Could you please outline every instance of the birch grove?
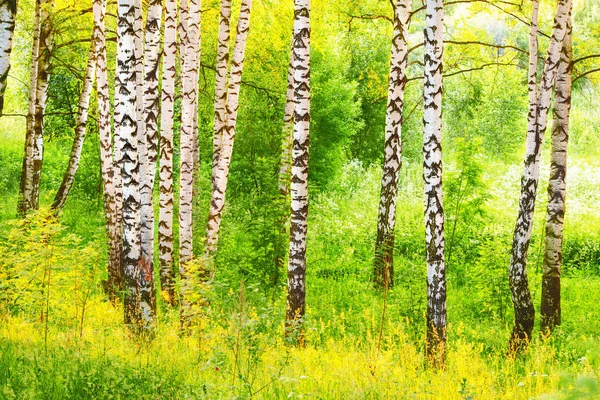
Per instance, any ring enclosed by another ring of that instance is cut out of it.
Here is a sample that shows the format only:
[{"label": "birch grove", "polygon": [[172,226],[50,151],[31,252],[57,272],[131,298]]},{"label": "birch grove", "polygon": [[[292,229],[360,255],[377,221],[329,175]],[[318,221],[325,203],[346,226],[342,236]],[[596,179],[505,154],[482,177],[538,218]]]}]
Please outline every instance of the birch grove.
[{"label": "birch grove", "polygon": [[218,238],[222,216],[222,212],[225,204],[225,197],[229,175],[229,169],[231,161],[236,130],[240,90],[247,38],[250,26],[250,14],[253,0],[243,0],[241,5],[234,48],[229,77],[229,84],[226,95],[227,99],[225,107],[225,122],[221,129],[222,133],[218,134],[219,146],[214,146],[219,151],[215,168],[213,172],[212,192],[206,232],[205,254],[210,257],[217,251]]},{"label": "birch grove", "polygon": [[563,40],[563,46],[561,51],[557,75],[553,109],[554,115],[552,129],[550,164],[550,178],[548,188],[548,200],[545,233],[545,247],[543,263],[542,291],[541,300],[541,327],[542,333],[549,333],[557,326],[561,324],[561,288],[560,279],[562,263],[563,230],[564,226],[566,192],[567,150],[569,135],[569,123],[571,104],[572,80],[572,26],[571,9],[566,19],[566,33]]},{"label": "birch grove", "polygon": [[444,212],[442,198],[442,142],[441,138],[442,118],[442,85],[443,27],[444,8],[442,0],[426,0],[425,26],[424,35],[425,41],[424,64],[424,93],[423,97],[424,109],[423,119],[424,123],[424,143],[423,147],[424,159],[423,165],[424,169],[425,217],[427,280],[427,330],[426,355],[434,366],[443,367],[445,363],[446,335],[446,274],[444,254]]},{"label": "birch grove", "polygon": [[[541,147],[546,127],[552,92],[560,60],[560,52],[567,29],[567,18],[571,5],[571,0],[559,0],[552,34],[540,86],[537,90],[535,108],[530,107],[523,174],[521,180],[521,192],[519,200],[519,210],[514,233],[510,265],[509,279],[515,315],[515,322],[510,342],[511,351],[517,352],[523,349],[531,338],[534,325],[535,312],[528,284],[526,265],[527,257],[531,236],[533,217],[539,177]],[[537,20],[534,4],[533,21]],[[531,80],[533,75],[530,70],[530,92],[532,87]],[[534,31],[532,27],[532,36]]]},{"label": "birch grove", "polygon": [[17,10],[17,0],[0,0],[0,115],[2,115],[4,108],[4,100],[8,76],[10,69],[10,60],[12,49],[13,38],[15,26],[15,21]]},{"label": "birch grove", "polygon": [[293,40],[294,92],[295,103],[294,114],[294,133],[292,159],[290,238],[289,251],[287,293],[286,329],[288,334],[300,344],[304,343],[301,328],[306,308],[306,238],[308,227],[307,221],[308,215],[308,171],[309,149],[310,113],[310,35],[311,31],[310,18],[310,0],[295,0]]},{"label": "birch grove", "polygon": [[174,198],[173,191],[173,150],[174,146],[173,137],[175,89],[177,52],[177,0],[166,0],[165,7],[164,50],[162,88],[160,146],[159,187],[159,202],[160,208],[158,233],[159,245],[160,280],[162,292],[165,292],[169,303],[174,305],[175,299],[174,254],[173,233]]},{"label": "birch grove", "polygon": [[382,175],[377,232],[377,239],[375,249],[374,283],[378,287],[388,287],[394,285],[394,275],[393,260],[396,216],[396,205],[398,188],[399,174],[402,163],[402,140],[401,135],[403,106],[404,108],[404,92],[407,78],[406,73],[408,58],[408,30],[411,4],[411,0],[398,0],[394,7],[394,26],[391,55],[388,94],[386,116],[386,127],[384,157],[384,163]]}]

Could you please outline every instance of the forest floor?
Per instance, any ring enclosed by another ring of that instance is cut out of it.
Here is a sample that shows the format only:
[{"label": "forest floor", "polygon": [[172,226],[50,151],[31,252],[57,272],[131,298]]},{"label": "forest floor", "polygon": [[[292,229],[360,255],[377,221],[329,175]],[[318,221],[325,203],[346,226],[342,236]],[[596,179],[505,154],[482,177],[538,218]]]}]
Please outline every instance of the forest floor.
[{"label": "forest floor", "polygon": [[[425,269],[423,260],[422,187],[418,163],[407,163],[402,174],[396,243],[395,284],[386,297],[370,283],[380,171],[350,162],[326,192],[315,192],[310,203],[306,348],[289,347],[284,341],[285,279],[283,271],[271,271],[269,245],[272,222],[249,197],[232,196],[225,216],[215,281],[198,289],[203,306],[190,336],[179,336],[178,312],[158,299],[157,337],[150,342],[132,338],[122,323],[122,307],[110,304],[101,289],[106,260],[105,233],[97,187],[92,179],[79,181],[59,222],[50,219],[44,210],[23,223],[14,218],[21,146],[1,147],[0,247],[0,399],[190,398],[447,399],[563,399],[600,398],[600,307],[600,217],[595,210],[600,201],[595,182],[600,181],[600,168],[577,159],[571,164],[562,285],[563,324],[550,339],[539,338],[537,327],[530,349],[516,360],[505,357],[512,322],[512,306],[506,278],[521,167],[489,163],[482,172],[482,185],[465,191],[460,212],[453,204],[453,192],[447,195],[448,325],[447,369],[440,371],[427,369],[423,358],[426,300]],[[540,196],[529,260],[530,286],[537,309],[539,305],[545,198]],[[57,149],[49,145],[41,203],[49,204],[65,163]],[[449,188],[458,178],[458,167],[447,165]],[[547,179],[547,170],[542,170],[542,182]],[[97,168],[83,164],[83,170]]]}]

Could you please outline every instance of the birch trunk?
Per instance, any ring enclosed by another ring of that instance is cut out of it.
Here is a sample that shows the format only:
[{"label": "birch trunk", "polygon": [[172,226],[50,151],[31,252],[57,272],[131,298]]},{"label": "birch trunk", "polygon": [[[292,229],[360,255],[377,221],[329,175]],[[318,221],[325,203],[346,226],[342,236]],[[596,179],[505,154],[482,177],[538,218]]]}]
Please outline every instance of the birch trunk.
[{"label": "birch trunk", "polygon": [[535,312],[529,288],[526,267],[527,255],[530,243],[537,188],[539,181],[539,161],[544,134],[546,129],[548,112],[553,88],[557,73],[563,41],[567,30],[567,18],[571,5],[571,0],[559,0],[552,34],[540,86],[538,90],[534,115],[530,113],[523,174],[521,180],[521,190],[519,202],[519,211],[514,233],[509,276],[509,280],[515,316],[515,323],[509,345],[510,351],[518,352],[525,348],[531,337],[534,325]]},{"label": "birch trunk", "polygon": [[36,86],[38,66],[39,50],[39,42],[41,27],[40,19],[41,17],[41,4],[42,0],[36,0],[35,4],[34,19],[34,26],[32,46],[32,52],[30,74],[28,112],[26,122],[26,132],[24,148],[24,154],[22,166],[18,207],[18,212],[23,218],[32,207],[30,202],[31,198],[33,175],[33,159],[34,137],[33,123],[34,119],[36,99]]},{"label": "birch trunk", "polygon": [[121,262],[122,250],[120,223],[117,212],[117,196],[115,182],[115,177],[119,175],[113,160],[113,147],[111,135],[110,102],[107,70],[106,51],[105,24],[106,0],[94,0],[93,8],[94,16],[94,25],[97,32],[97,78],[96,82],[98,97],[100,149],[101,168],[104,190],[103,192],[107,239],[107,246],[109,254],[108,265],[108,276],[106,289],[111,300],[115,301],[119,293],[123,288],[122,266]]},{"label": "birch trunk", "polygon": [[294,111],[294,134],[292,158],[291,203],[290,236],[288,271],[286,330],[288,335],[299,344],[303,344],[302,324],[305,313],[306,283],[306,242],[308,210],[308,171],[309,149],[310,107],[310,0],[295,0],[293,45],[294,87],[295,106]]},{"label": "birch trunk", "polygon": [[180,203],[179,216],[180,246],[179,253],[181,288],[181,317],[182,327],[186,327],[188,320],[189,304],[187,300],[189,289],[188,263],[193,257],[193,229],[192,221],[194,170],[194,135],[198,135],[194,129],[196,109],[196,101],[198,93],[198,66],[200,47],[200,0],[190,0],[189,7],[187,29],[187,38],[184,52],[185,56],[182,78],[182,127],[180,143]]},{"label": "birch trunk", "polygon": [[230,19],[231,15],[231,0],[222,0],[220,7],[220,20],[218,41],[216,71],[216,80],[214,102],[214,124],[213,161],[212,165],[213,171],[213,180],[216,174],[224,128],[226,121],[227,88],[229,68]]},{"label": "birch trunk", "polygon": [[443,368],[445,364],[446,336],[446,275],[444,253],[444,214],[442,196],[442,156],[441,137],[442,115],[443,27],[444,8],[442,0],[427,0],[424,36],[425,41],[424,64],[424,144],[423,148],[424,156],[425,226],[428,294],[426,354],[429,361],[434,367]]},{"label": "birch trunk", "polygon": [[551,333],[555,326],[561,325],[560,280],[562,257],[563,231],[565,211],[567,159],[567,150],[569,134],[569,120],[571,104],[572,78],[572,22],[570,12],[567,18],[567,32],[564,39],[560,58],[556,83],[554,103],[554,114],[552,132],[550,174],[546,223],[545,248],[543,267],[541,307],[541,327],[542,333]]},{"label": "birch trunk", "polygon": [[212,193],[206,233],[206,256],[212,258],[217,250],[218,238],[222,216],[233,148],[236,130],[240,88],[247,38],[250,26],[250,14],[253,0],[242,0],[233,55],[231,65],[229,86],[227,92],[227,99],[225,113],[225,124],[222,129],[221,142],[216,168],[213,174]]},{"label": "birch trunk", "polygon": [[145,42],[145,62],[142,82],[143,88],[143,113],[142,118],[144,131],[140,131],[140,147],[146,151],[140,154],[140,185],[141,207],[141,244],[143,264],[147,265],[151,272],[148,276],[149,280],[144,280],[140,283],[142,307],[146,304],[154,313],[156,306],[154,276],[154,211],[153,198],[158,150],[158,125],[159,103],[158,76],[161,52],[160,45],[161,38],[162,0],[152,0],[149,4],[146,23]]},{"label": "birch trunk", "polygon": [[138,128],[136,111],[137,97],[135,35],[135,24],[136,8],[134,0],[119,0],[118,7],[119,51],[117,55],[119,88],[120,88],[119,105],[119,119],[117,123],[119,135],[120,158],[119,162],[122,179],[123,201],[122,219],[123,225],[123,262],[125,295],[124,300],[124,312],[125,322],[133,332],[138,332],[149,325],[148,318],[150,314],[149,310],[141,310],[139,280],[141,275],[149,273],[147,266],[141,262],[140,225],[139,161],[138,154]]},{"label": "birch trunk", "polygon": [[174,258],[173,237],[173,140],[174,108],[177,49],[177,0],[167,0],[165,8],[164,54],[163,67],[161,117],[159,188],[160,195],[159,200],[160,207],[159,216],[159,254],[161,289],[172,306],[175,302],[174,272],[173,267]]},{"label": "birch trunk", "polygon": [[68,165],[60,187],[56,195],[52,205],[52,209],[59,212],[63,209],[74,181],[79,164],[87,128],[88,113],[92,89],[96,72],[97,60],[97,53],[98,31],[99,27],[96,23],[94,27],[83,85],[78,102],[78,114],[74,139]]},{"label": "birch trunk", "polygon": [[382,176],[378,223],[378,231],[375,252],[374,279],[376,287],[393,286],[394,282],[394,270],[393,259],[396,217],[396,205],[398,188],[399,172],[402,165],[402,141],[401,136],[403,107],[404,103],[404,91],[406,84],[406,73],[408,54],[407,39],[411,4],[411,0],[400,0],[395,4],[394,15],[394,30],[392,44],[389,81],[384,158],[384,164]]},{"label": "birch trunk", "polygon": [[286,102],[284,111],[283,126],[281,140],[281,151],[280,168],[278,181],[279,195],[279,200],[281,204],[281,214],[279,217],[278,224],[280,228],[280,237],[275,241],[274,252],[275,275],[272,282],[276,285],[278,281],[280,272],[285,263],[286,247],[289,247],[286,236],[288,237],[289,219],[289,197],[291,174],[291,157],[294,126],[294,70],[293,55],[293,45],[290,51],[290,60],[288,68],[288,72]]},{"label": "birch trunk", "polygon": [[15,25],[15,19],[17,11],[17,0],[0,0],[0,115],[2,115],[4,107],[4,99],[8,76],[10,68],[10,59],[12,48],[12,44]]},{"label": "birch trunk", "polygon": [[50,12],[53,2],[47,0],[43,0],[41,4],[40,13],[40,22],[41,24],[39,42],[39,48],[37,73],[35,102],[33,124],[33,164],[31,197],[30,202],[32,209],[39,209],[39,193],[44,151],[44,116],[46,107],[51,64],[53,48],[53,38],[54,34]]}]

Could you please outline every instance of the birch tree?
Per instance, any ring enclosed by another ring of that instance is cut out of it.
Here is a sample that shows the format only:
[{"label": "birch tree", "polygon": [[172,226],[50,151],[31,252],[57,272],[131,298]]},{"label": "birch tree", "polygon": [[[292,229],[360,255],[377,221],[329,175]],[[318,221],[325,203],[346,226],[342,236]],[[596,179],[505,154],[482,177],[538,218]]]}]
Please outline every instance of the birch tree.
[{"label": "birch tree", "polygon": [[40,33],[39,40],[35,103],[33,121],[33,159],[32,184],[30,204],[33,209],[38,209],[39,205],[39,191],[44,152],[44,118],[46,107],[53,49],[54,47],[54,29],[52,25],[52,14],[49,12],[54,3],[48,0],[43,0],[41,4],[40,13]]},{"label": "birch tree", "polygon": [[222,127],[222,133],[218,135],[220,139],[220,146],[213,146],[219,150],[216,168],[213,172],[211,200],[206,233],[205,253],[208,257],[212,257],[217,250],[218,238],[223,209],[225,202],[225,197],[236,130],[240,88],[241,83],[246,44],[250,26],[250,14],[253,0],[243,0],[241,5],[236,37],[231,65],[229,86],[227,92],[227,99],[225,113],[225,123]]},{"label": "birch tree", "polygon": [[562,250],[566,192],[567,150],[569,135],[569,120],[571,104],[572,78],[572,21],[570,11],[566,21],[567,28],[560,57],[556,81],[553,111],[554,115],[552,129],[551,153],[550,162],[550,178],[548,188],[548,200],[545,233],[545,248],[543,264],[542,290],[540,311],[541,315],[541,329],[543,333],[550,333],[556,326],[561,324],[561,289],[560,278],[562,262]]},{"label": "birch tree", "polygon": [[117,212],[117,197],[115,179],[120,174],[115,165],[113,157],[113,140],[111,136],[111,124],[110,103],[106,54],[105,22],[106,0],[94,0],[93,8],[94,18],[94,28],[97,33],[97,77],[96,82],[98,97],[100,149],[101,171],[103,186],[104,209],[106,225],[108,256],[108,276],[106,287],[109,297],[114,301],[119,293],[123,288],[122,266],[121,262],[122,250],[120,223]]},{"label": "birch tree", "polygon": [[227,115],[226,111],[227,95],[227,87],[229,71],[229,56],[230,28],[231,6],[231,0],[222,0],[220,7],[220,19],[218,41],[217,51],[216,78],[214,102],[214,119],[213,162],[212,164],[214,180],[219,158],[222,139]]},{"label": "birch tree", "polygon": [[442,157],[441,136],[442,116],[443,26],[444,9],[442,0],[426,0],[426,9],[424,39],[425,46],[424,53],[424,143],[423,147],[424,159],[424,173],[426,253],[428,290],[426,356],[435,367],[443,367],[445,363],[446,335],[446,275],[444,253],[444,214],[442,198]]},{"label": "birch tree", "polygon": [[53,48],[53,32],[49,10],[52,3],[48,0],[37,0],[35,4],[34,30],[33,34],[32,55],[30,74],[29,103],[26,126],[26,133],[24,153],[18,208],[19,213],[24,216],[29,210],[38,209],[39,187],[43,157],[43,122],[46,103],[51,56]]},{"label": "birch tree", "polygon": [[142,101],[143,105],[142,118],[144,131],[140,131],[140,147],[145,151],[140,154],[140,188],[141,210],[141,246],[142,264],[147,265],[147,269],[151,272],[148,280],[144,280],[145,286],[140,287],[142,303],[146,302],[154,313],[155,307],[154,263],[154,213],[153,198],[158,150],[158,125],[159,103],[158,77],[159,72],[162,12],[162,0],[152,0],[149,4],[146,22],[145,35],[145,52],[142,85],[143,83],[143,94]]},{"label": "birch tree", "polygon": [[12,44],[15,25],[15,21],[17,10],[17,0],[0,0],[0,115],[2,115],[4,107],[4,99],[8,76],[10,68],[10,58],[12,50]]},{"label": "birch tree", "polygon": [[124,304],[125,322],[133,331],[137,332],[150,327],[152,323],[152,311],[148,309],[143,309],[140,300],[140,280],[149,278],[150,271],[147,264],[141,263],[140,224],[140,198],[138,146],[138,128],[136,111],[137,97],[135,35],[135,24],[136,8],[134,0],[118,0],[118,35],[120,44],[117,56],[119,86],[120,90],[119,103],[120,111],[118,120],[120,157],[119,164],[122,177],[123,203],[122,219],[123,225],[123,264],[125,297]]},{"label": "birch tree", "polygon": [[182,76],[182,126],[180,144],[180,202],[179,217],[180,247],[179,251],[180,263],[180,278],[182,282],[181,297],[182,306],[181,310],[182,324],[185,325],[187,319],[188,305],[186,298],[189,289],[188,284],[187,264],[193,257],[192,221],[194,156],[194,135],[198,134],[194,130],[196,107],[196,100],[198,93],[198,64],[200,49],[200,0],[191,0],[189,4],[188,19],[186,25],[187,37],[184,50],[185,57]]},{"label": "birch tree", "polygon": [[167,0],[165,6],[164,52],[163,67],[161,117],[159,184],[159,202],[160,206],[159,217],[159,256],[161,289],[165,293],[169,303],[174,305],[175,299],[174,274],[173,267],[174,256],[173,237],[173,204],[174,200],[173,191],[173,139],[174,109],[177,51],[177,0]]},{"label": "birch tree", "polygon": [[28,98],[29,98],[26,122],[26,132],[24,148],[24,154],[22,166],[18,206],[18,212],[23,218],[32,207],[31,198],[33,175],[34,132],[33,125],[37,92],[36,87],[40,41],[41,23],[41,12],[42,0],[36,0],[35,5],[33,31],[32,49]]},{"label": "birch tree", "polygon": [[82,88],[78,103],[78,112],[74,138],[68,164],[61,184],[52,204],[52,209],[59,211],[63,209],[75,179],[80,160],[87,129],[88,114],[90,99],[97,67],[97,45],[100,26],[95,22],[92,35],[87,65]]},{"label": "birch tree", "polygon": [[393,286],[393,258],[395,231],[397,194],[398,190],[399,171],[402,164],[402,142],[401,135],[404,92],[407,80],[406,72],[408,57],[408,48],[407,44],[409,20],[410,16],[411,0],[398,0],[394,6],[394,28],[391,54],[385,138],[384,163],[382,177],[378,221],[378,230],[375,251],[374,282],[377,287],[388,286]]},{"label": "birch tree", "polygon": [[288,335],[293,334],[293,338],[300,344],[304,343],[301,328],[305,313],[306,289],[306,242],[308,210],[308,171],[309,149],[310,107],[310,0],[295,0],[293,41],[294,89],[295,106],[294,111],[294,133],[292,159],[290,238],[288,269],[286,326]]},{"label": "birch tree", "polygon": [[[551,98],[560,60],[560,52],[567,29],[567,18],[571,5],[571,0],[559,0],[547,57],[545,63],[540,85],[536,95],[535,107],[530,106],[526,144],[526,150],[519,203],[519,210],[515,228],[511,256],[509,278],[515,317],[515,322],[509,345],[511,352],[517,352],[523,349],[531,338],[534,325],[535,312],[528,283],[526,264],[532,229],[536,195],[539,181],[539,161]],[[534,31],[533,25],[537,25],[537,5],[534,1],[532,16],[532,36]],[[535,76],[531,70],[532,58],[530,64],[529,80],[530,100],[532,87],[531,79]]]},{"label": "birch tree", "polygon": [[281,140],[281,149],[280,168],[278,180],[279,198],[282,205],[282,211],[280,219],[278,223],[280,227],[281,240],[277,240],[275,244],[274,255],[275,270],[278,278],[280,270],[284,267],[287,239],[282,239],[287,235],[289,226],[289,196],[291,176],[291,162],[294,125],[294,110],[295,106],[294,97],[294,70],[293,55],[293,45],[290,51],[290,60],[288,68],[287,89],[286,100],[284,112],[283,125]]}]

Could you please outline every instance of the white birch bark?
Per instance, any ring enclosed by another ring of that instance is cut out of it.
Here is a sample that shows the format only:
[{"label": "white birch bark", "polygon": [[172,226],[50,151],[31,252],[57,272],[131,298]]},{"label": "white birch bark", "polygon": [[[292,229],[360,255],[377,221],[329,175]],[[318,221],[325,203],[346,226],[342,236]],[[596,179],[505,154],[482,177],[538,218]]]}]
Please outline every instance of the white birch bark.
[{"label": "white birch bark", "polygon": [[294,134],[292,160],[290,237],[288,269],[286,326],[289,335],[300,344],[304,343],[301,327],[305,313],[306,291],[306,244],[308,209],[308,171],[309,149],[310,107],[310,0],[295,0],[293,47],[294,85],[295,108],[294,113]]},{"label": "white birch bark", "polygon": [[216,170],[213,174],[212,193],[207,225],[205,250],[207,257],[211,257],[216,253],[223,208],[225,203],[225,197],[236,130],[240,88],[241,83],[246,44],[250,26],[250,14],[253,0],[243,0],[240,10],[240,16],[238,21],[236,38],[231,65],[229,86],[227,92],[225,125],[222,130],[220,151],[216,166]]},{"label": "white birch bark", "polygon": [[[150,272],[140,277],[140,298],[142,310],[148,310],[153,317],[156,311],[156,300],[154,280],[154,210],[153,197],[158,149],[158,125],[159,99],[158,80],[161,49],[162,0],[153,0],[149,2],[144,37],[144,54],[143,73],[141,83],[142,93],[138,103],[142,105],[141,116],[141,126],[143,130],[139,130],[140,162],[140,193],[141,248],[142,264]],[[138,90],[140,85],[138,81]]]},{"label": "white birch bark", "polygon": [[444,10],[442,0],[427,0],[424,36],[425,40],[424,63],[424,144],[423,148],[424,156],[424,173],[426,253],[428,290],[426,354],[432,364],[437,367],[443,367],[445,360],[446,336],[446,275],[444,253],[444,214],[442,198],[442,140],[441,135],[442,117],[443,25]]},{"label": "white birch bark", "polygon": [[17,0],[0,0],[0,115],[2,115],[4,107],[4,98],[10,66],[10,58],[12,50],[12,44],[15,25],[15,19],[17,11]]},{"label": "white birch bark", "polygon": [[159,190],[160,196],[159,227],[158,231],[159,239],[159,254],[161,289],[165,293],[169,303],[174,305],[175,299],[174,274],[173,219],[173,135],[175,90],[177,51],[177,0],[167,0],[165,6],[164,54],[163,65],[160,144]]},{"label": "white birch bark", "polygon": [[554,102],[554,115],[552,129],[552,136],[550,168],[550,178],[548,188],[548,200],[546,222],[545,248],[543,266],[541,306],[541,329],[543,333],[550,333],[556,326],[561,324],[561,286],[560,279],[562,263],[562,251],[566,193],[567,153],[569,134],[569,122],[571,103],[572,81],[572,19],[570,13],[567,19],[567,32],[564,39],[560,58],[556,83]]},{"label": "white birch bark", "polygon": [[88,114],[91,94],[96,73],[97,59],[97,47],[99,31],[100,27],[95,23],[93,31],[88,59],[83,84],[78,103],[78,112],[74,139],[67,168],[64,175],[63,180],[52,204],[52,209],[59,211],[63,209],[75,179],[80,160],[87,129]]},{"label": "white birch bark", "polygon": [[560,52],[567,29],[567,18],[571,5],[571,0],[559,0],[552,34],[540,86],[538,90],[534,115],[529,115],[529,126],[527,135],[526,150],[519,203],[519,211],[515,228],[511,257],[509,277],[512,298],[515,314],[515,323],[509,346],[512,351],[517,352],[524,348],[531,338],[534,325],[535,312],[528,283],[526,264],[532,229],[536,195],[539,181],[539,162],[542,144],[547,122],[548,111],[560,59]]},{"label": "white birch bark", "polygon": [[192,201],[193,179],[193,147],[194,141],[193,136],[197,133],[193,131],[196,99],[198,92],[198,65],[200,45],[200,0],[192,0],[190,4],[187,29],[187,42],[185,54],[184,70],[182,76],[183,93],[182,108],[182,128],[180,144],[180,212],[179,216],[180,228],[180,261],[182,265],[189,261],[193,256],[192,223]]},{"label": "white birch bark", "polygon": [[179,251],[179,272],[181,283],[180,297],[181,305],[180,316],[182,329],[187,329],[191,311],[187,293],[191,290],[187,264],[193,259],[193,223],[192,219],[194,174],[194,148],[195,142],[194,137],[197,133],[194,128],[196,117],[196,102],[198,94],[198,68],[200,52],[200,27],[201,7],[200,0],[191,0],[189,4],[186,39],[184,52],[185,56],[182,77],[182,124],[180,143],[180,188],[179,221],[180,246]]},{"label": "white birch bark", "polygon": [[230,32],[231,0],[221,0],[220,11],[220,19],[217,51],[216,78],[214,102],[214,123],[213,162],[212,166],[214,175],[217,170],[217,166],[226,119],[227,88],[229,68],[229,52]]},{"label": "white birch bark", "polygon": [[277,238],[274,244],[274,254],[275,274],[273,278],[273,283],[276,284],[279,278],[279,271],[284,267],[286,254],[289,247],[288,241],[289,237],[288,231],[289,225],[289,195],[291,179],[291,164],[294,123],[294,74],[293,55],[293,45],[290,51],[290,60],[288,68],[287,91],[285,104],[281,142],[281,149],[280,168],[278,180],[279,196],[279,201],[281,204],[281,214],[278,220],[280,231],[280,237]]},{"label": "white birch bark", "polygon": [[110,100],[107,69],[105,29],[106,0],[94,0],[93,8],[94,16],[94,25],[97,30],[97,77],[96,81],[98,97],[100,149],[101,167],[101,173],[103,181],[103,192],[107,239],[107,246],[109,254],[108,261],[108,277],[106,287],[109,297],[114,301],[123,287],[123,282],[121,258],[122,254],[121,227],[117,212],[117,197],[115,179],[121,173],[117,169],[113,157],[113,146],[111,132]]},{"label": "white birch bark", "polygon": [[411,4],[411,0],[399,0],[394,6],[394,28],[391,54],[386,124],[386,129],[384,155],[384,163],[382,175],[378,222],[378,230],[375,251],[374,282],[377,287],[393,286],[394,269],[393,261],[396,215],[396,206],[399,176],[399,172],[402,165],[402,140],[401,135],[404,100],[404,92],[407,77],[406,72],[408,57],[408,32]]},{"label": "white birch bark", "polygon": [[118,7],[119,51],[117,55],[119,88],[121,94],[119,98],[119,119],[116,123],[119,131],[119,138],[120,156],[119,165],[122,178],[123,204],[122,218],[123,226],[123,263],[125,298],[124,303],[125,322],[135,333],[144,327],[145,322],[140,305],[139,280],[140,275],[148,272],[141,263],[140,226],[139,162],[138,153],[138,130],[136,110],[137,100],[136,63],[137,65],[135,48],[136,38],[135,23],[136,9],[134,0],[118,0]]}]

